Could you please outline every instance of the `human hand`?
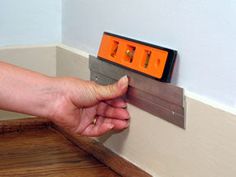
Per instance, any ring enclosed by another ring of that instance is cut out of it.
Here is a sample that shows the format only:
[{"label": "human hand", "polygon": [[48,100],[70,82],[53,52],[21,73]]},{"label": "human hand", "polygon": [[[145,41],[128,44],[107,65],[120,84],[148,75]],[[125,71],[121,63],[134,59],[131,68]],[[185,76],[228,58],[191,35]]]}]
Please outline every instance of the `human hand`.
[{"label": "human hand", "polygon": [[129,115],[126,109],[126,102],[120,97],[126,93],[128,86],[128,78],[124,77],[114,84],[107,86],[102,86],[90,81],[85,81],[74,78],[63,78],[51,77],[32,71],[9,64],[0,61],[0,85],[4,85],[0,89],[0,109],[22,113],[40,117],[47,117],[55,123],[60,126],[70,130],[72,132],[88,136],[99,136],[111,130],[121,130],[128,127],[129,123]]},{"label": "human hand", "polygon": [[116,130],[118,131],[127,128],[129,125],[129,114],[126,109],[127,103],[120,97],[126,93],[128,86],[128,79],[126,75],[115,84],[106,86],[102,86],[90,81],[86,81],[78,79],[72,78],[56,78],[54,85],[54,95],[53,108],[49,118],[58,125],[69,130],[71,132],[86,136],[99,136],[111,130]]}]

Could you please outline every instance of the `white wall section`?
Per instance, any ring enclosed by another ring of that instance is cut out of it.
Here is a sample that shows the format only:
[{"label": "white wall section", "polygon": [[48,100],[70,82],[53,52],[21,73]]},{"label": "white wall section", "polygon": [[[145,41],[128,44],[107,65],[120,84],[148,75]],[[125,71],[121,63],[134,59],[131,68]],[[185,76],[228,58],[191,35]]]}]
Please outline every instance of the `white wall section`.
[{"label": "white wall section", "polygon": [[235,20],[236,12],[236,1],[232,0],[225,1],[203,0],[192,0],[188,1],[178,0],[172,0],[168,1],[162,0],[150,0],[146,1],[140,0],[132,0],[128,1],[124,0],[117,1],[113,0],[108,1],[102,0],[62,0],[62,40],[64,44],[69,45],[93,54],[97,53],[103,31],[108,31],[159,45],[177,49],[179,53],[178,62],[173,82],[187,90],[213,101],[220,103],[233,109],[236,109],[236,68],[236,52],[235,48],[236,34],[236,24]]},{"label": "white wall section", "polygon": [[19,45],[40,44],[44,44],[59,43],[61,40],[61,0],[6,0],[4,1],[0,1],[0,46]]}]

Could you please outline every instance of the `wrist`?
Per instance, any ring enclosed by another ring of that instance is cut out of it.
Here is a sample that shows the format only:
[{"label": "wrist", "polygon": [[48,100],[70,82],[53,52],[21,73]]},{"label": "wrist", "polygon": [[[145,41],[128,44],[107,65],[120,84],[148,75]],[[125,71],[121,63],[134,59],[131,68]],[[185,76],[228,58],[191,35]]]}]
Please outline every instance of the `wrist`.
[{"label": "wrist", "polygon": [[[56,113],[57,105],[58,103],[60,98],[62,97],[63,93],[61,86],[61,84],[59,84],[59,79],[54,77],[47,77],[44,85],[39,91],[40,92],[39,94],[42,99],[41,98],[41,111],[39,112],[40,116],[45,117],[49,119],[52,119],[54,116],[55,111]],[[44,110],[43,112],[42,110],[43,108]]]},{"label": "wrist", "polygon": [[64,107],[68,101],[69,98],[68,95],[66,87],[66,79],[64,78],[50,77],[49,79],[48,77],[47,83],[43,89],[42,90],[42,97],[46,99],[44,100],[45,106],[44,104],[45,109],[44,116],[53,121],[59,117],[63,117],[64,111],[63,113]]}]

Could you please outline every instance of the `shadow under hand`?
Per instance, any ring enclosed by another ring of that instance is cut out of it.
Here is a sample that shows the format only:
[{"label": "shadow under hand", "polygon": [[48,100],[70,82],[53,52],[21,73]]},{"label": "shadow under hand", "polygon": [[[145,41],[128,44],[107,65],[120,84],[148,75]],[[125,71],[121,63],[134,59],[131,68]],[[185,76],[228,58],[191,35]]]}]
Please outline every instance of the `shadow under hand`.
[{"label": "shadow under hand", "polygon": [[106,143],[109,147],[118,152],[122,151],[124,145],[127,139],[129,132],[130,129],[128,128],[124,130],[119,132],[112,131],[96,139],[103,144]]}]

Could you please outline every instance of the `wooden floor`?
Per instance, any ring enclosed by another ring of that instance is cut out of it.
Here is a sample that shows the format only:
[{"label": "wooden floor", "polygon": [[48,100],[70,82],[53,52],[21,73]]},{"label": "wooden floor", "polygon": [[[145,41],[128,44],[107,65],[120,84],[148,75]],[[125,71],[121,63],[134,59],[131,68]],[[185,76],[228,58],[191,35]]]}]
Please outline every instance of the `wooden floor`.
[{"label": "wooden floor", "polygon": [[90,155],[80,149],[54,130],[45,128],[40,130],[31,130],[19,133],[9,133],[0,135],[0,176],[3,177],[14,176],[21,177],[19,176],[32,177],[40,176],[61,177],[118,177],[119,175],[95,159]]}]

